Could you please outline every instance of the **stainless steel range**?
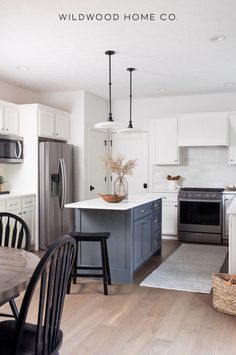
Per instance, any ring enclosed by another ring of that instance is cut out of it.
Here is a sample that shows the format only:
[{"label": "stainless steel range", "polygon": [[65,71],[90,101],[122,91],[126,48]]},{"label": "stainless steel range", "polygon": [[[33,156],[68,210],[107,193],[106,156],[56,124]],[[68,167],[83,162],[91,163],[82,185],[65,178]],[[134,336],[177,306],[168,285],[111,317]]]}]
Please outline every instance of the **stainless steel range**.
[{"label": "stainless steel range", "polygon": [[217,188],[182,188],[179,193],[178,210],[178,237],[180,241],[208,243],[222,243],[222,208],[223,204],[222,191],[225,189]]}]

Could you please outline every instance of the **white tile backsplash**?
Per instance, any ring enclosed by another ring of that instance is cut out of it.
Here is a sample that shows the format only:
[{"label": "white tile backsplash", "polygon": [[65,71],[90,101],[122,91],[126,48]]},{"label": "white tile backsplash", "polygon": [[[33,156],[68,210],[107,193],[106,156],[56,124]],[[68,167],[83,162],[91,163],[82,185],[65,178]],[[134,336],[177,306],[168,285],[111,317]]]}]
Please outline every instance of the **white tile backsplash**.
[{"label": "white tile backsplash", "polygon": [[232,184],[236,185],[236,165],[228,165],[228,147],[188,147],[180,149],[180,165],[176,166],[158,166],[154,165],[152,169],[152,175],[153,183],[152,190],[155,190],[159,188],[167,188],[166,177],[168,174],[173,175],[180,175],[181,178],[178,184],[181,186],[202,187],[225,187]]}]

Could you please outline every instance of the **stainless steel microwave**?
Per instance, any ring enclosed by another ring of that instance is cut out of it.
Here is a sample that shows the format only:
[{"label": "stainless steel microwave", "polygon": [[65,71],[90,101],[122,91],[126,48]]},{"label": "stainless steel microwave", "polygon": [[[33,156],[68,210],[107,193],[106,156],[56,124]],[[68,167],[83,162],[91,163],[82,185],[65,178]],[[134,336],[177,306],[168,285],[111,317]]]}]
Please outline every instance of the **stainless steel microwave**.
[{"label": "stainless steel microwave", "polygon": [[23,146],[23,137],[16,136],[12,135],[4,135],[0,134],[0,163],[22,163],[23,161],[23,155],[24,151]]}]

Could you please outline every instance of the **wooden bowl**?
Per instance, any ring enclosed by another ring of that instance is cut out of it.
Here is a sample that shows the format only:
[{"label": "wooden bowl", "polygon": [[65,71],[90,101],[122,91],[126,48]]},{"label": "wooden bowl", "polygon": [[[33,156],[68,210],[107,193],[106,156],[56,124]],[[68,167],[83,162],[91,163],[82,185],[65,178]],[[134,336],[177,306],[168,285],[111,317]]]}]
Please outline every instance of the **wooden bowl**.
[{"label": "wooden bowl", "polygon": [[126,195],[118,196],[120,195],[104,194],[98,193],[99,196],[105,201],[111,203],[117,203],[123,200],[124,198],[125,200]]}]

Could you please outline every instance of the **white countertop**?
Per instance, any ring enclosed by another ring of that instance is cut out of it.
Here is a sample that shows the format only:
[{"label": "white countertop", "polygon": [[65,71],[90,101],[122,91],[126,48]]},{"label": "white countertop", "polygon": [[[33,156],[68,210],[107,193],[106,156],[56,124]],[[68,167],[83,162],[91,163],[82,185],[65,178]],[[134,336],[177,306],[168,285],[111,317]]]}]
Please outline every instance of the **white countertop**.
[{"label": "white countertop", "polygon": [[235,194],[236,196],[236,191],[225,190],[224,189],[223,194],[230,194],[234,195]]},{"label": "white countertop", "polygon": [[7,194],[0,194],[0,200],[3,199],[9,199],[20,198],[24,197],[33,196],[31,195],[35,196],[35,193],[19,194],[11,193],[11,192]]},{"label": "white countertop", "polygon": [[129,196],[127,200],[124,200],[118,203],[109,203],[105,201],[100,198],[83,201],[67,204],[65,206],[66,208],[85,209],[92,209],[113,210],[128,210],[146,203],[151,202],[157,199],[157,195],[149,193],[148,194],[142,195],[133,195]]}]

